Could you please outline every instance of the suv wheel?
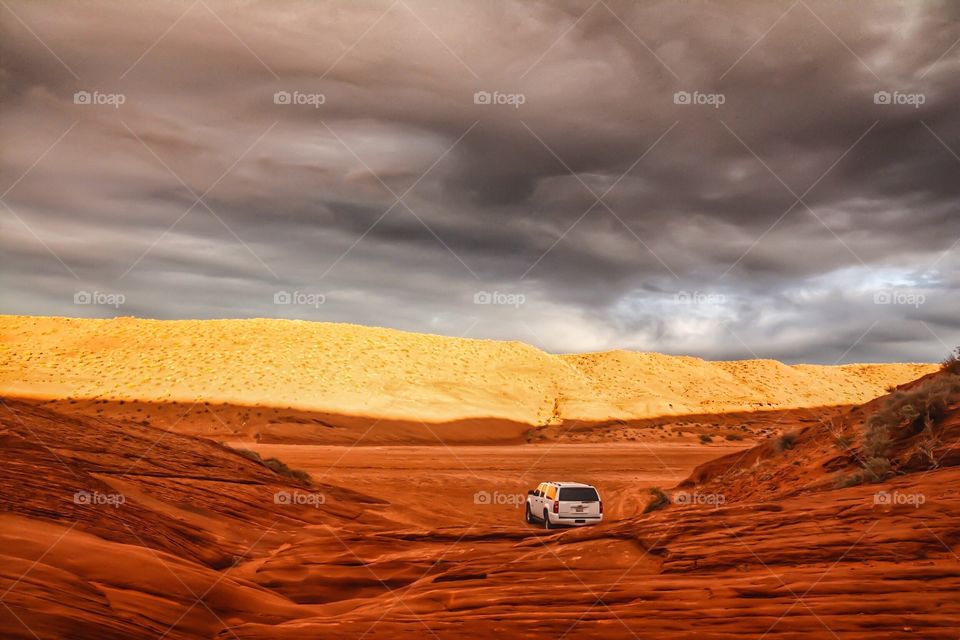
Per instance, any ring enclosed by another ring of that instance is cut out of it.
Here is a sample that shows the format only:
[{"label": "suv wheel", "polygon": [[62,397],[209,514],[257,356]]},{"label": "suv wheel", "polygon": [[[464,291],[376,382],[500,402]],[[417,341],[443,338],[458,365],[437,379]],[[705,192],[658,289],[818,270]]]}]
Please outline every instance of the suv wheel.
[{"label": "suv wheel", "polygon": [[525,510],[525,519],[528,524],[532,524],[536,521],[531,511],[529,502],[527,502]]},{"label": "suv wheel", "polygon": [[543,516],[544,524],[544,528],[549,530],[554,528],[554,525],[550,523],[549,515],[547,510],[544,510]]}]

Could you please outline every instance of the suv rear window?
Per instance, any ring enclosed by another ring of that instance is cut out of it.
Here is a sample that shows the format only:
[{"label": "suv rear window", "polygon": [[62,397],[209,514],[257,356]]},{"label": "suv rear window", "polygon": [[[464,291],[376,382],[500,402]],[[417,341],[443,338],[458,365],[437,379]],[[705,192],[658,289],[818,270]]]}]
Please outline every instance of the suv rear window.
[{"label": "suv rear window", "polygon": [[560,489],[559,501],[579,501],[590,502],[599,500],[598,495],[595,489],[590,487],[568,487]]}]

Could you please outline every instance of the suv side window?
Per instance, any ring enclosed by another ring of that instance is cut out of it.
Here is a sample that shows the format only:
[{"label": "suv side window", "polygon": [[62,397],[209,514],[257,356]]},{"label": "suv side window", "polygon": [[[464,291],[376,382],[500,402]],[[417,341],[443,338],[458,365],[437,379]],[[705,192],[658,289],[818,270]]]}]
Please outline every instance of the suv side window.
[{"label": "suv side window", "polygon": [[535,495],[539,497],[543,496],[544,490],[544,485],[542,482],[537,488],[535,491]]},{"label": "suv side window", "polygon": [[547,487],[546,493],[546,497],[551,500],[555,500],[557,495],[557,488],[551,485]]}]

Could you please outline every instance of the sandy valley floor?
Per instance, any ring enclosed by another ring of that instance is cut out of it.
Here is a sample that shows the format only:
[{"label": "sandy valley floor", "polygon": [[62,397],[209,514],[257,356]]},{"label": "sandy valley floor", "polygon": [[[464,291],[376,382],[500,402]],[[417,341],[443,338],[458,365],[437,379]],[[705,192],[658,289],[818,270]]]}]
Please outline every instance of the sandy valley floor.
[{"label": "sandy valley floor", "polygon": [[546,480],[586,482],[597,486],[604,501],[606,517],[612,520],[639,515],[649,498],[645,488],[653,486],[671,487],[688,476],[695,466],[714,458],[743,448],[621,443],[494,446],[434,446],[342,447],[299,445],[255,445],[235,443],[237,447],[254,449],[264,457],[276,456],[294,467],[308,471],[316,481],[334,483],[389,502],[382,514],[402,524],[432,528],[467,524],[524,527],[522,507],[527,490]]}]

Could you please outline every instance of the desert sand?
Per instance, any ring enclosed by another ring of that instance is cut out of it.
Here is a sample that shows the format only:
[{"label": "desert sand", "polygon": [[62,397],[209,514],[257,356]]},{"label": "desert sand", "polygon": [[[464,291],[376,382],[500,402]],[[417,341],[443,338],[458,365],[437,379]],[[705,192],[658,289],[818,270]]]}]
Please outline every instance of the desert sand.
[{"label": "desert sand", "polygon": [[198,400],[218,404],[288,408],[346,416],[413,422],[446,423],[483,417],[534,427],[574,421],[630,420],[657,416],[855,404],[883,395],[886,389],[934,371],[930,364],[855,364],[839,366],[787,365],[771,360],[712,362],[697,358],[624,351],[554,356],[523,343],[443,337],[352,325],[282,320],[166,321],[125,318],[106,320],[11,316],[0,316],[0,391],[11,396],[54,399],[60,398],[191,403]]},{"label": "desert sand", "polygon": [[[554,356],[518,343],[452,339],[343,325],[272,321],[165,322],[124,319],[102,321],[3,317],[0,434],[0,637],[16,639],[145,639],[480,638],[844,638],[955,638],[960,624],[960,375],[929,365],[788,366],[772,361],[719,362],[631,352]],[[543,480],[583,480],[599,487],[606,521],[588,528],[550,531],[523,522],[525,492]],[[652,512],[653,490],[663,490],[668,500]]]},{"label": "desert sand", "polygon": [[[0,635],[5,638],[246,639],[369,638],[708,638],[955,638],[960,622],[960,570],[956,554],[960,539],[960,378],[952,375],[938,393],[932,440],[905,421],[891,423],[887,476],[847,487],[837,481],[859,471],[866,425],[905,398],[934,399],[922,380],[863,405],[825,410],[798,409],[775,414],[789,438],[773,437],[754,445],[555,441],[503,446],[423,445],[351,446],[233,443],[309,471],[310,484],[266,467],[252,455],[216,442],[126,420],[78,416],[48,408],[43,401],[5,399],[0,410],[0,498],[4,508],[0,520]],[[599,526],[553,532],[524,523],[518,504],[527,488],[547,477],[592,481],[602,493],[607,519]],[[666,488],[672,503],[644,514],[653,485]],[[117,500],[76,499],[77,494],[110,497]],[[633,429],[658,431],[653,422]]]}]

